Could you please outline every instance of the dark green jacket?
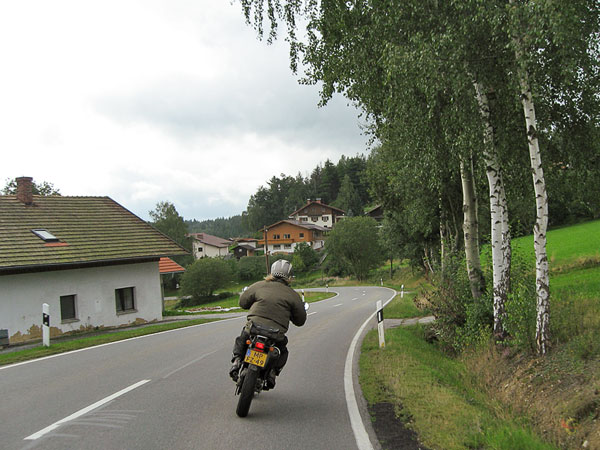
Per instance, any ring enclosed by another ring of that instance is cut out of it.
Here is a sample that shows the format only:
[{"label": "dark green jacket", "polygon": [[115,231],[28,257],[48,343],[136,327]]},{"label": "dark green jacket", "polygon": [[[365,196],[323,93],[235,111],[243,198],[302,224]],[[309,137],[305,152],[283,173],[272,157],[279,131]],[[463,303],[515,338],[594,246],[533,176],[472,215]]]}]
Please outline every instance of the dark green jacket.
[{"label": "dark green jacket", "polygon": [[287,332],[290,320],[295,326],[302,326],[306,321],[307,315],[301,298],[297,292],[296,292],[283,281],[275,279],[272,281],[260,281],[253,284],[240,296],[239,303],[240,307],[249,310],[248,319],[261,325],[279,328],[282,333]]}]

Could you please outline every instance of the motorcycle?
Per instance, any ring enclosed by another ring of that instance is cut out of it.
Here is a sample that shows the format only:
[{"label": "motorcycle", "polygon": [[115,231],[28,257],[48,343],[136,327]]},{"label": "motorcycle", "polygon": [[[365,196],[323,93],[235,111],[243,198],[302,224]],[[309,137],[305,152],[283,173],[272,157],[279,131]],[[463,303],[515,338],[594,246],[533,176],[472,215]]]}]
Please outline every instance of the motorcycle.
[{"label": "motorcycle", "polygon": [[[235,395],[239,395],[236,413],[239,417],[246,417],[249,411],[254,396],[260,394],[261,391],[270,389],[267,381],[267,377],[275,361],[279,358],[281,353],[279,349],[275,344],[279,330],[254,324],[249,331],[249,337],[246,343],[248,345],[245,357],[240,367],[238,378],[236,384]],[[304,303],[305,310],[309,310],[309,303]]]}]

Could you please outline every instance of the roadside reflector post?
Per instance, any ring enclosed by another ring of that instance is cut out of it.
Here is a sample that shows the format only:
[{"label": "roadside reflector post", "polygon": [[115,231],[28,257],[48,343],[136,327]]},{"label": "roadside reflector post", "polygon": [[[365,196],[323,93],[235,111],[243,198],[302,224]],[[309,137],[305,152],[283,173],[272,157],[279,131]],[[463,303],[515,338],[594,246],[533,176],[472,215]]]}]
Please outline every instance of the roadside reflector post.
[{"label": "roadside reflector post", "polygon": [[328,294],[329,291],[329,287],[327,283],[326,285],[326,291]]},{"label": "roadside reflector post", "polygon": [[382,287],[383,285],[383,280],[384,279],[380,278],[380,283]]},{"label": "roadside reflector post", "polygon": [[50,315],[49,304],[43,303],[42,307],[43,311],[42,318],[42,330],[43,346],[49,347],[50,343]]},{"label": "roadside reflector post", "polygon": [[303,288],[302,291],[302,301],[305,302],[305,292]]},{"label": "roadside reflector post", "polygon": [[382,302],[383,301],[379,300],[376,305],[377,311],[378,330],[379,340],[379,347],[384,349],[385,345],[384,329],[383,316],[383,311]]},{"label": "roadside reflector post", "polygon": [[404,296],[404,285],[401,285],[401,298],[405,297]]}]

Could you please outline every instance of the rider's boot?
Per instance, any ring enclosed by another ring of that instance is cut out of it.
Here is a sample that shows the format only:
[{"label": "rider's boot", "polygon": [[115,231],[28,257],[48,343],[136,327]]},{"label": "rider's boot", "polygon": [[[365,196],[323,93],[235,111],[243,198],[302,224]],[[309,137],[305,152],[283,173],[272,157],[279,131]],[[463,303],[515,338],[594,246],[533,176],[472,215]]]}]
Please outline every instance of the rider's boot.
[{"label": "rider's boot", "polygon": [[232,359],[232,363],[233,363],[229,371],[229,374],[233,381],[236,382],[238,381],[239,371],[241,364],[241,359],[237,357],[233,357]]},{"label": "rider's boot", "polygon": [[271,369],[267,375],[266,378],[266,389],[272,389],[274,388],[276,383],[275,379],[276,377],[279,373],[276,369]]}]

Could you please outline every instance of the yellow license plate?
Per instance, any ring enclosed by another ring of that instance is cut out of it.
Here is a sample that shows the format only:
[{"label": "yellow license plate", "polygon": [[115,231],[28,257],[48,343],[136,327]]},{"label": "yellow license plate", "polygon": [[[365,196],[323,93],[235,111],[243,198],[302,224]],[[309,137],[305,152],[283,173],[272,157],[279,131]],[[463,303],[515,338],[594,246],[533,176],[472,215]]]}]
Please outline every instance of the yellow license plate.
[{"label": "yellow license plate", "polygon": [[244,361],[251,364],[261,367],[265,367],[267,359],[267,355],[266,353],[262,353],[251,349],[248,349]]}]

